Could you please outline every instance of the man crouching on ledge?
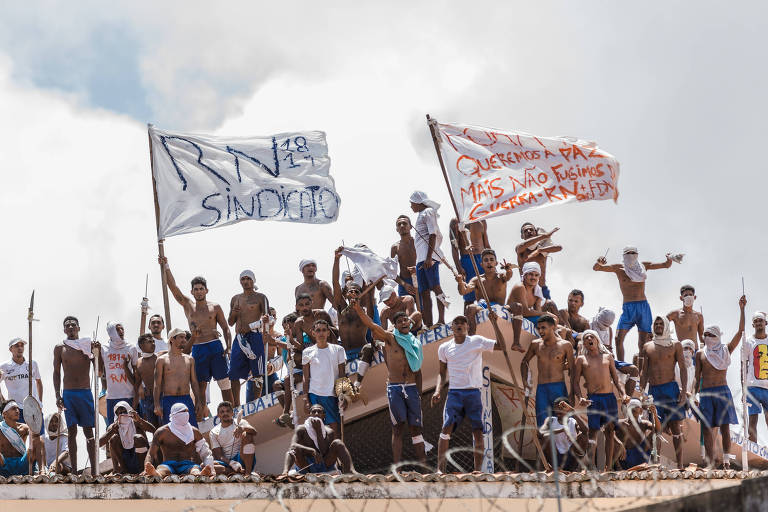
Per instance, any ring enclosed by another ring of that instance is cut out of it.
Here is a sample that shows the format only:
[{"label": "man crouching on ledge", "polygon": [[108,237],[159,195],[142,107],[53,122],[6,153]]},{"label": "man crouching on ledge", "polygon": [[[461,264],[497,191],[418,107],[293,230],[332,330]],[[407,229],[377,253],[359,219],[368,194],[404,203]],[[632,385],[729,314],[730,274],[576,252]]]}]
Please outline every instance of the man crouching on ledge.
[{"label": "man crouching on ledge", "polygon": [[[159,428],[155,432],[149,452],[145,461],[145,474],[149,476],[156,476],[165,477],[173,474],[177,475],[214,476],[214,460],[208,445],[199,430],[189,423],[189,411],[186,405],[181,403],[176,403],[171,407],[170,418],[170,423]],[[196,451],[204,466],[203,470],[194,460]],[[161,453],[165,460],[155,467],[152,463],[159,460]]]},{"label": "man crouching on ledge", "polygon": [[38,467],[37,461],[42,461],[40,448],[41,440],[39,435],[32,435],[32,450],[27,450],[25,440],[30,434],[30,429],[25,423],[18,423],[20,410],[16,401],[11,400],[2,405],[2,422],[0,422],[0,456],[0,475],[7,478],[16,475],[29,475],[29,457],[32,457],[33,467]]},{"label": "man crouching on ledge", "polygon": [[284,469],[284,474],[326,473],[338,471],[337,461],[341,464],[341,472],[346,474],[355,472],[349,451],[340,439],[334,439],[334,430],[324,425],[325,411],[322,405],[314,404],[310,409],[309,415],[304,424],[297,427],[289,450],[286,454]]}]

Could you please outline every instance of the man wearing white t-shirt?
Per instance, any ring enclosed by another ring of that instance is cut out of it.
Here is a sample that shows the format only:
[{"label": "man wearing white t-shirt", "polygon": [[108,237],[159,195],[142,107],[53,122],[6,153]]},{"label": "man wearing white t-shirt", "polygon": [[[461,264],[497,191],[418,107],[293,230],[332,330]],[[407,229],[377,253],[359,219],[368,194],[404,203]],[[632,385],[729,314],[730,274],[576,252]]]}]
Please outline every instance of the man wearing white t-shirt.
[{"label": "man wearing white t-shirt", "polygon": [[768,390],[768,337],[766,333],[766,314],[762,312],[756,312],[751,319],[755,334],[747,337],[745,349],[748,353],[748,369],[746,377],[747,385],[747,395],[749,419],[749,440],[757,442],[757,430],[758,416],[762,412],[766,419],[766,424],[768,424]]},{"label": "man wearing white t-shirt", "polygon": [[312,334],[317,344],[305,348],[302,353],[304,404],[305,412],[309,415],[310,405],[318,404],[322,405],[325,411],[325,424],[332,428],[336,438],[340,438],[340,416],[338,400],[335,394],[334,389],[336,379],[345,376],[346,354],[344,348],[340,345],[328,343],[328,338],[331,332],[327,321],[320,319],[315,321],[312,327]]},{"label": "man wearing white t-shirt", "polygon": [[[148,324],[149,330],[155,342],[155,354],[166,353],[169,349],[169,345],[167,341],[162,338],[162,333],[165,328],[163,316],[154,313],[149,319]],[[144,322],[147,312],[143,301],[142,303],[142,309],[141,330],[140,335],[145,333]]]},{"label": "man wearing white t-shirt", "polygon": [[[431,400],[433,406],[441,400],[440,392],[447,374],[449,382],[449,389],[443,412],[443,424],[438,443],[438,472],[445,472],[446,468],[445,454],[449,447],[449,443],[452,432],[459,426],[465,417],[469,419],[472,429],[475,449],[474,454],[474,469],[479,472],[482,464],[483,428],[482,413],[483,409],[481,395],[483,365],[482,360],[482,351],[502,350],[502,346],[497,341],[478,335],[468,336],[468,319],[460,314],[453,320],[451,327],[454,335],[453,339],[442,344],[438,349],[438,358],[440,362],[440,372],[437,379],[436,388]],[[498,316],[493,310],[489,310],[489,317],[493,319]]]},{"label": "man wearing white t-shirt", "polygon": [[211,448],[215,462],[214,467],[219,475],[224,473],[228,475],[235,473],[250,474],[253,468],[255,455],[255,446],[254,442],[257,432],[249,423],[244,420],[234,421],[234,412],[232,404],[226,400],[218,404],[217,415],[220,421],[209,433]]},{"label": "man wearing white t-shirt", "polygon": [[[7,398],[16,402],[19,406],[19,423],[25,423],[21,405],[29,394],[29,375],[30,375],[29,364],[25,361],[24,352],[27,341],[20,338],[15,338],[9,341],[9,350],[12,355],[11,359],[0,364],[0,381],[4,381],[8,394]],[[32,394],[42,405],[43,387],[38,366],[36,362],[32,360],[31,367],[31,371],[34,382],[32,388]],[[44,433],[44,424],[40,434]]]},{"label": "man wearing white t-shirt", "polygon": [[[107,332],[109,336],[109,344],[104,348],[103,355],[107,386],[107,425],[111,425],[114,421],[114,406],[122,400],[133,404],[134,390],[133,380],[136,366],[138,362],[138,350],[136,346],[126,343],[124,339],[124,328],[121,322],[107,322]],[[128,373],[124,365],[127,360],[132,368]]]}]

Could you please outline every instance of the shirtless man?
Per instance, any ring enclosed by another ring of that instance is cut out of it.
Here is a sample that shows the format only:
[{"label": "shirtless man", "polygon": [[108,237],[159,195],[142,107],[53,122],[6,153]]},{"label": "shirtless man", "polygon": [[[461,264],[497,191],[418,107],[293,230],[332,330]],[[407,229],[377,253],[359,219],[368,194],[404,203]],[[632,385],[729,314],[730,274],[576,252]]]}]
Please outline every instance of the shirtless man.
[{"label": "shirtless man", "polygon": [[[616,315],[613,311],[607,308],[600,307],[597,314],[593,318],[588,327],[597,333],[601,342],[613,356],[613,332],[612,325]],[[635,391],[639,382],[639,369],[635,364],[626,362],[615,358],[614,363],[618,372],[626,376],[625,387],[625,393],[631,397]],[[580,336],[576,336],[576,342],[580,341]]]},{"label": "shirtless man", "polygon": [[512,277],[515,266],[504,261],[502,266],[504,273],[497,272],[497,262],[495,250],[485,248],[480,256],[482,272],[481,276],[473,276],[467,284],[461,274],[456,277],[458,284],[459,292],[466,297],[470,295],[475,296],[475,291],[479,290],[481,282],[483,284],[491,304],[485,304],[484,298],[478,301],[479,305],[473,303],[465,304],[465,314],[469,321],[469,334],[474,336],[477,324],[476,317],[477,313],[482,308],[487,308],[497,305],[503,306],[506,297],[507,283]]},{"label": "shirtless man", "polygon": [[156,427],[160,425],[159,419],[155,413],[154,390],[154,375],[157,358],[155,351],[155,339],[153,335],[145,333],[139,336],[138,340],[139,356],[134,377],[134,395],[133,408],[137,410],[140,416],[146,421]]},{"label": "shirtless man", "polygon": [[[469,234],[469,240],[467,240],[467,232],[459,230],[459,221],[455,218],[450,221],[449,232],[453,260],[456,268],[464,282],[470,282],[476,275],[471,258],[475,260],[478,270],[482,269],[482,252],[490,247],[487,234],[487,224],[485,220],[466,224],[465,228]],[[465,306],[476,302],[476,294],[474,290],[464,294],[459,288],[459,292],[463,295]],[[470,316],[465,310],[465,314],[471,320]]]},{"label": "shirtless man", "polygon": [[313,404],[309,411],[309,415],[304,424],[297,427],[285,459],[284,474],[328,473],[337,470],[337,463],[341,463],[341,472],[346,474],[355,472],[350,453],[342,441],[334,436],[334,431],[325,425],[325,412],[323,406],[319,404]]},{"label": "shirtless man", "polygon": [[339,337],[346,353],[347,361],[351,361],[359,358],[357,369],[357,375],[354,385],[359,388],[363,380],[365,374],[372,362],[375,350],[373,345],[366,340],[368,328],[356,311],[347,303],[363,299],[360,286],[353,281],[347,281],[343,292],[339,283],[339,265],[343,247],[339,247],[335,252],[335,257],[332,275],[334,295],[334,306],[338,312],[339,328]]},{"label": "shirtless man", "polygon": [[535,400],[537,427],[541,427],[546,419],[554,414],[555,410],[554,406],[556,399],[569,396],[566,384],[566,372],[570,375],[570,371],[574,367],[573,344],[560,338],[556,332],[556,322],[553,316],[545,314],[538,319],[537,326],[540,338],[532,341],[521,362],[520,369],[526,391],[530,389],[529,361],[536,355],[538,373]]},{"label": "shirtless man", "polygon": [[[576,359],[574,365],[572,388],[580,406],[587,405],[589,433],[589,450],[588,459],[591,467],[595,467],[596,438],[598,431],[603,430],[605,439],[605,466],[603,471],[607,471],[614,458],[614,432],[618,419],[618,404],[613,391],[614,387],[621,397],[624,404],[628,403],[630,399],[622,389],[614,363],[613,357],[607,350],[600,341],[597,332],[588,329],[582,335],[582,346]],[[581,380],[583,376],[587,393],[587,401],[582,397]]]},{"label": "shirtless man", "polygon": [[[69,453],[73,472],[77,472],[77,426],[82,427],[92,468],[96,466],[96,456],[93,429],[95,424],[94,411],[94,399],[91,390],[91,365],[93,360],[92,349],[101,347],[100,342],[93,342],[88,338],[79,338],[80,327],[77,318],[68,315],[63,322],[66,338],[62,343],[55,346],[53,351],[54,361],[53,379],[57,406],[64,408],[68,434]],[[103,361],[100,357],[102,381],[102,389],[106,389],[106,377],[103,368]],[[61,389],[61,375],[63,367],[63,393]]]},{"label": "shirtless man", "polygon": [[[172,474],[181,475],[215,476],[214,461],[209,447],[199,430],[188,422],[191,416],[186,405],[182,403],[177,403],[172,406],[170,413],[170,423],[162,426],[155,432],[150,449],[146,457],[144,468],[146,475],[164,477]],[[204,466],[202,470],[195,461],[198,456]]]},{"label": "shirtless man", "polygon": [[623,298],[623,310],[617,326],[616,341],[616,358],[621,361],[625,361],[624,340],[629,330],[636,325],[638,329],[638,353],[651,336],[652,313],[645,295],[646,270],[652,270],[670,268],[673,261],[668,253],[664,263],[639,262],[637,247],[625,247],[623,251],[623,263],[608,265],[605,257],[599,257],[592,270],[603,272],[614,273],[617,277]]},{"label": "shirtless man", "polygon": [[10,400],[2,404],[2,422],[0,422],[0,476],[7,478],[17,475],[29,475],[29,458],[32,458],[32,467],[40,469],[43,460],[41,448],[42,442],[39,435],[33,435],[30,450],[26,446],[26,440],[30,433],[29,427],[25,424],[19,422],[20,409],[16,401]]},{"label": "shirtless man", "polygon": [[113,414],[114,421],[108,426],[106,431],[100,440],[100,446],[106,446],[113,462],[113,474],[140,474],[143,468],[143,464],[149,445],[146,432],[155,432],[155,426],[140,417],[136,411],[132,409],[126,401],[119,401],[114,405]]},{"label": "shirtless man", "polygon": [[421,313],[416,309],[415,300],[411,295],[400,296],[391,286],[383,286],[379,293],[379,300],[385,304],[380,313],[380,318],[381,326],[387,331],[389,321],[393,319],[396,314],[402,312],[406,314],[412,323],[411,331],[418,332],[423,326]]},{"label": "shirtless man", "polygon": [[766,314],[762,312],[755,312],[752,317],[752,325],[754,329],[754,334],[746,338],[746,347],[748,362],[746,379],[749,420],[749,437],[751,441],[757,442],[757,426],[759,413],[763,413],[768,425],[768,336],[766,332]]},{"label": "shirtless man", "polygon": [[[677,464],[679,469],[683,469],[683,459],[682,446],[683,442],[682,423],[686,415],[685,410],[688,398],[687,383],[688,376],[684,357],[682,344],[678,341],[673,339],[670,334],[669,322],[665,317],[657,316],[654,321],[653,326],[654,336],[652,340],[644,345],[639,356],[644,360],[640,384],[640,389],[645,391],[646,384],[650,384],[648,394],[653,396],[653,403],[657,406],[660,420],[665,430],[671,432],[675,451]],[[682,385],[681,387],[676,380],[676,366],[679,373]]]},{"label": "shirtless man", "polygon": [[338,340],[338,329],[334,326],[330,316],[324,309],[312,309],[312,300],[309,294],[300,294],[296,299],[296,309],[298,317],[293,326],[292,332],[295,340],[303,340],[305,346],[316,342],[312,328],[316,320],[324,320],[329,324],[331,332],[329,342],[334,343]]},{"label": "shirtless man", "polygon": [[[298,385],[302,382],[303,372],[301,359],[304,348],[312,343],[311,339],[302,333],[296,336],[294,330],[297,319],[297,313],[291,313],[284,317],[282,323],[284,334],[282,340],[286,343],[286,347],[283,351],[283,359],[286,366],[286,374],[282,381],[276,382],[274,386],[275,391],[284,391],[284,394],[277,396],[282,408],[282,414],[274,421],[278,426],[294,428],[292,412],[293,392],[299,389]],[[311,299],[306,295],[306,307],[311,306]],[[291,389],[291,377],[293,381],[293,389]],[[292,363],[288,358],[292,358]]]},{"label": "shirtless man", "polygon": [[561,323],[576,333],[580,333],[590,328],[590,322],[579,313],[584,304],[584,295],[582,291],[578,289],[574,289],[569,293],[567,301],[567,309],[563,309],[559,310],[559,318]]},{"label": "shirtless man", "polygon": [[731,360],[731,355],[740,342],[745,326],[745,316],[744,312],[747,301],[743,295],[739,301],[740,314],[739,329],[727,346],[721,342],[722,333],[717,325],[705,328],[703,336],[706,348],[697,352],[696,357],[695,390],[700,397],[698,401],[699,414],[704,435],[704,442],[707,462],[710,466],[718,463],[714,461],[714,448],[715,430],[719,427],[722,439],[723,467],[730,470],[730,462],[734,457],[730,452],[730,424],[738,424],[738,418],[734,407],[732,395],[727,382],[727,373]]},{"label": "shirtless man", "polygon": [[539,234],[538,230],[532,223],[526,223],[521,226],[521,237],[524,241],[516,246],[516,251],[518,259],[518,265],[521,269],[526,262],[534,262],[538,264],[541,270],[540,283],[544,299],[551,300],[551,295],[546,283],[546,275],[547,257],[551,254],[562,250],[562,246],[552,244],[551,236],[560,229],[557,227],[549,232]]},{"label": "shirtless man", "polygon": [[529,262],[524,264],[521,270],[522,282],[514,284],[507,300],[507,309],[513,314],[513,322],[514,342],[510,349],[524,352],[520,339],[523,318],[526,318],[536,326],[539,317],[546,313],[551,313],[557,316],[558,312],[555,303],[544,298],[540,284],[541,270],[539,264],[535,262]]},{"label": "shirtless man", "polygon": [[305,294],[309,294],[312,299],[312,309],[324,309],[326,301],[333,304],[333,292],[329,283],[325,281],[320,280],[316,277],[317,267],[317,262],[313,259],[303,259],[299,264],[299,269],[303,276],[304,281],[300,285],[296,286],[294,295],[297,299],[299,295]]},{"label": "shirtless man", "polygon": [[[680,341],[689,340],[693,341],[696,346],[704,347],[703,337],[704,325],[703,313],[693,311],[693,305],[696,298],[694,286],[689,285],[683,285],[680,290],[680,299],[683,303],[683,308],[674,310],[667,314],[667,319],[674,324],[677,337]],[[700,345],[696,343],[698,338]]]},{"label": "shirtless man", "polygon": [[[640,399],[632,398],[627,406],[628,417],[618,421],[617,437],[624,447],[625,455],[620,462],[622,469],[627,470],[640,465],[649,463],[652,452],[652,434],[661,434],[662,426],[656,408],[653,404],[644,407]],[[642,418],[643,409],[647,409],[650,414],[652,421]]]},{"label": "shirtless man", "polygon": [[[195,366],[195,373],[199,381],[200,391],[205,398],[208,383],[212,378],[216,380],[221,390],[223,399],[231,402],[234,400],[228,373],[226,354],[230,353],[231,343],[231,335],[222,308],[217,304],[207,300],[208,289],[206,280],[199,276],[192,279],[191,284],[191,291],[193,298],[186,297],[177,286],[166,258],[160,256],[159,260],[165,269],[167,284],[174,297],[184,310],[192,336],[190,342],[186,347],[186,354],[191,352]],[[226,352],[220,341],[217,326],[221,326],[226,344]]]},{"label": "shirtless man", "polygon": [[[235,326],[235,342],[231,351],[229,375],[235,407],[240,406],[240,395],[241,379],[248,379],[249,375],[255,378],[261,385],[265,376],[265,341],[262,336],[263,326],[269,325],[268,308],[268,301],[265,295],[256,291],[254,273],[250,270],[243,270],[240,275],[240,283],[244,292],[232,297],[230,304],[230,312],[228,316],[228,322],[230,326]],[[258,386],[255,390],[255,397],[261,396],[262,386]]]},{"label": "shirtless man", "polygon": [[[205,407],[205,392],[200,388],[200,384],[196,375],[196,364],[193,358],[183,352],[186,342],[186,332],[175,327],[169,334],[170,351],[157,358],[154,375],[154,395],[155,413],[158,418],[162,418],[162,424],[168,424],[172,407],[178,403],[183,403],[191,411],[196,412],[197,417],[201,418]],[[190,417],[193,426],[197,426],[197,419],[194,414]],[[193,404],[190,392],[194,394],[196,404]]]},{"label": "shirtless man", "polygon": [[403,435],[407,423],[417,459],[424,465],[426,460],[421,407],[422,381],[421,367],[423,360],[422,344],[411,332],[411,320],[405,312],[401,311],[394,314],[392,320],[395,327],[394,331],[390,332],[375,324],[364,311],[359,303],[355,301],[353,307],[365,324],[372,332],[374,339],[385,342],[385,359],[388,371],[387,384],[387,395],[392,426],[392,443],[393,463],[397,464],[401,461]]},{"label": "shirtless man", "polygon": [[416,267],[416,252],[414,240],[411,234],[412,227],[410,217],[406,215],[400,215],[396,221],[396,231],[400,235],[400,239],[391,246],[391,258],[397,257],[399,268],[399,274],[396,280],[398,284],[398,295],[402,297],[408,295],[412,296],[415,302],[418,293],[413,281],[412,275],[410,269]]}]

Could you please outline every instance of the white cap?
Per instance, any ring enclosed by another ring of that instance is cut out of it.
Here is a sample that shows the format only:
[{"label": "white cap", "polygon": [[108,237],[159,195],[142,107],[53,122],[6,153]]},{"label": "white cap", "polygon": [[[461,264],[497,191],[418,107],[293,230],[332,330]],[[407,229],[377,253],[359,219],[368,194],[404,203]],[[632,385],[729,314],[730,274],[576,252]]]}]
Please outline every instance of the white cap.
[{"label": "white cap", "polygon": [[9,341],[9,348],[15,345],[20,342],[26,345],[27,343],[27,341],[21,338],[17,337],[18,338],[14,338]]},{"label": "white cap", "polygon": [[186,331],[182,329],[178,328],[173,328],[168,335],[169,340],[177,336],[182,334],[186,335]]},{"label": "white cap", "polygon": [[379,292],[379,302],[384,302],[390,298],[393,294],[397,294],[394,288],[390,286],[384,286]]}]

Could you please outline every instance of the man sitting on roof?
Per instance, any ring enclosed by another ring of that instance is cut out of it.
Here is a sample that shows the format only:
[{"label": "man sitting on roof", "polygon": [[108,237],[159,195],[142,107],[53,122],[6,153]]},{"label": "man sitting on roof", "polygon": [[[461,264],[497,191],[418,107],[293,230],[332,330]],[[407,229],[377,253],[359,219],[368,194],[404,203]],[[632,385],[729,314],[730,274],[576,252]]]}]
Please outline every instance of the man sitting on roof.
[{"label": "man sitting on roof", "polygon": [[32,457],[34,467],[40,459],[40,437],[36,435],[32,437],[32,450],[27,450],[25,442],[30,433],[29,427],[25,424],[18,422],[20,411],[19,407],[15,401],[11,400],[3,404],[2,415],[3,419],[0,423],[0,457],[0,475],[7,478],[16,475],[29,475],[29,457]]},{"label": "man sitting on roof", "polygon": [[106,431],[99,441],[100,446],[107,446],[113,463],[113,474],[140,474],[142,470],[142,465],[149,447],[146,432],[155,432],[155,427],[150,423],[139,416],[126,401],[119,401],[113,406],[114,421],[108,426]]},{"label": "man sitting on roof", "polygon": [[[214,460],[208,445],[199,430],[189,423],[190,416],[188,406],[182,403],[175,403],[170,409],[170,423],[162,426],[155,432],[150,449],[145,461],[145,474],[152,476],[187,475],[214,476]],[[204,466],[203,470],[196,462],[196,452]],[[153,462],[159,461],[162,455],[164,461],[155,467]]]},{"label": "man sitting on roof", "polygon": [[314,404],[310,409],[309,416],[303,425],[299,425],[296,430],[289,450],[286,454],[284,474],[328,473],[338,471],[337,463],[341,463],[341,470],[344,474],[355,472],[349,451],[340,439],[334,439],[334,431],[324,424],[325,411],[322,405]]}]

